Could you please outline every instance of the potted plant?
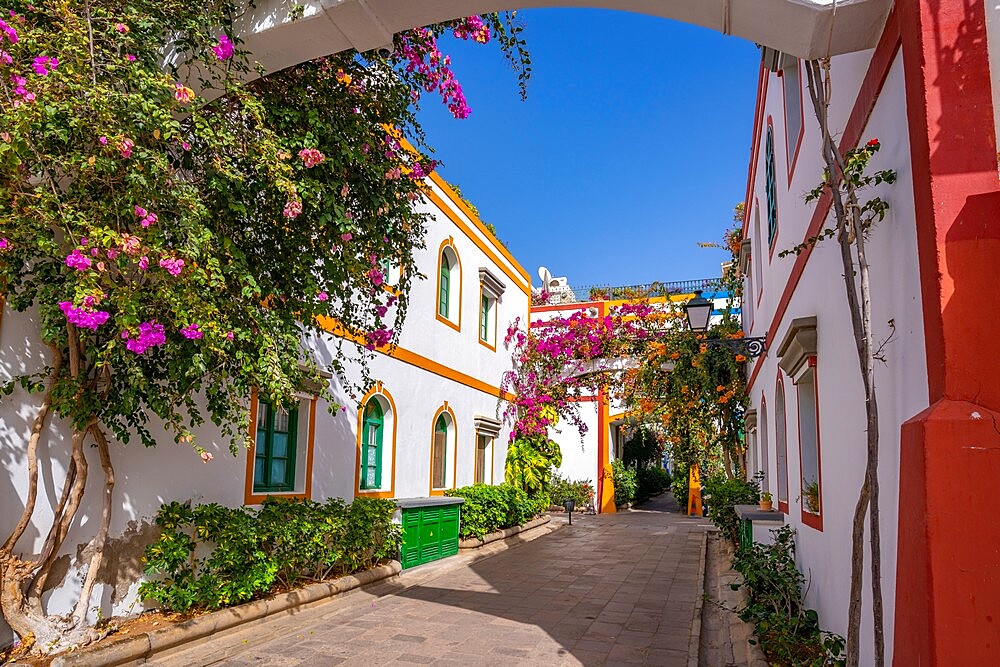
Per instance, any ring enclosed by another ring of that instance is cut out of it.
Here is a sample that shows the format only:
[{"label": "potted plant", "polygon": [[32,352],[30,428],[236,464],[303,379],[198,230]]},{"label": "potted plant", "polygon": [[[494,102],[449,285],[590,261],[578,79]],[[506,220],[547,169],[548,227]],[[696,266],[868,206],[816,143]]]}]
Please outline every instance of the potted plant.
[{"label": "potted plant", "polygon": [[761,510],[769,511],[772,510],[772,494],[768,491],[764,491],[761,495],[760,499],[759,504]]},{"label": "potted plant", "polygon": [[807,484],[805,491],[807,512],[818,514],[820,509],[819,486],[817,481],[813,481]]}]

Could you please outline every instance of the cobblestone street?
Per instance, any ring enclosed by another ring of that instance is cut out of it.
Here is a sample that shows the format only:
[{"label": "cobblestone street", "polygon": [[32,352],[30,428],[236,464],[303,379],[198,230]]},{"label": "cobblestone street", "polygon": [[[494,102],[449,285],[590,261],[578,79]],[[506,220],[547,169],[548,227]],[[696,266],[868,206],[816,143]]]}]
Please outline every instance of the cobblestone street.
[{"label": "cobblestone street", "polygon": [[402,664],[460,665],[573,665],[638,664],[686,667],[698,640],[692,634],[701,605],[702,581],[699,577],[707,520],[693,520],[667,510],[676,509],[667,493],[640,510],[600,516],[575,515],[573,524],[487,558],[462,555],[406,571],[395,581],[356,592],[291,615],[269,619],[159,657],[152,664],[168,667],[212,664],[299,667]]}]

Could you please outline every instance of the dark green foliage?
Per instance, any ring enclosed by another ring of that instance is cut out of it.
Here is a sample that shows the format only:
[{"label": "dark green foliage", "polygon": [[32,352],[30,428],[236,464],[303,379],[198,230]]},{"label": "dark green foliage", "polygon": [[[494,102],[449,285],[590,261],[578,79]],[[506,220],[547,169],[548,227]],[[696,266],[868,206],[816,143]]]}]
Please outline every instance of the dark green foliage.
[{"label": "dark green foliage", "polygon": [[641,467],[636,470],[636,480],[637,484],[636,499],[638,501],[646,500],[652,496],[660,494],[671,486],[671,478],[668,472],[658,466],[651,467]]},{"label": "dark green foliage", "polygon": [[820,630],[817,612],[802,605],[802,590],[805,579],[795,566],[794,530],[786,525],[772,532],[776,541],[770,545],[755,543],[749,548],[738,550],[734,558],[733,568],[743,576],[743,584],[732,584],[734,590],[743,585],[747,594],[747,605],[737,611],[742,620],[754,624],[756,636],[771,665],[807,665],[813,667],[844,664],[842,657],[844,639],[838,635]]},{"label": "dark green foliage", "polygon": [[506,483],[494,486],[480,483],[474,485],[446,491],[444,495],[463,498],[465,502],[461,508],[460,538],[465,539],[475,536],[481,538],[490,533],[506,528],[522,525],[545,511],[549,505],[549,497],[545,493],[531,498],[521,489]]},{"label": "dark green foliage", "polygon": [[638,468],[650,467],[654,465],[658,465],[663,455],[663,445],[657,439],[656,434],[644,428],[636,431],[631,439],[624,443],[622,459],[628,467]]},{"label": "dark green foliage", "polygon": [[686,511],[688,504],[689,467],[685,464],[678,462],[675,465],[670,486],[671,491],[676,501],[680,506],[682,511]]},{"label": "dark green foliage", "polygon": [[636,472],[632,469],[628,468],[621,460],[616,460],[612,462],[612,468],[615,504],[622,505],[635,501],[637,491]]},{"label": "dark green foliage", "polygon": [[572,481],[557,474],[553,474],[549,487],[549,495],[553,504],[561,506],[564,500],[571,499],[575,501],[575,511],[583,511],[594,499],[594,488],[589,480]]},{"label": "dark green foliage", "polygon": [[728,479],[722,474],[717,474],[704,479],[705,495],[705,503],[707,514],[712,521],[730,541],[737,542],[739,538],[739,520],[734,510],[734,506],[738,504],[757,504],[760,499],[760,490],[757,482],[748,482],[738,478]]},{"label": "dark green foliage", "polygon": [[317,581],[367,568],[396,555],[399,544],[399,529],[391,520],[396,506],[391,500],[359,498],[349,505],[334,497],[325,502],[267,499],[259,509],[242,507],[230,508],[216,504],[196,505],[174,502],[163,505],[155,520],[162,531],[159,540],[146,548],[146,576],[163,575],[158,579],[145,582],[139,588],[141,598],[155,600],[168,610],[215,609],[241,603],[264,595],[277,587],[287,587],[303,581]]}]

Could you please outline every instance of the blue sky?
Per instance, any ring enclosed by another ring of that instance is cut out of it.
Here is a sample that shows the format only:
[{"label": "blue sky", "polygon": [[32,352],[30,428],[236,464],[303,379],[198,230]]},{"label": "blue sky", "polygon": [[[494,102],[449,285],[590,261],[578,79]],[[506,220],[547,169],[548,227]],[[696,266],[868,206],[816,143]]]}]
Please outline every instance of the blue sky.
[{"label": "blue sky", "polygon": [[700,249],[696,242],[718,240],[731,221],[733,206],[744,197],[759,63],[758,50],[752,43],[689,25],[646,16],[602,10],[548,9],[520,11],[534,67],[526,102],[519,101],[516,78],[495,46],[464,43],[449,37],[441,42],[442,50],[453,55],[453,68],[473,111],[467,120],[454,120],[436,96],[424,95],[420,117],[445,179],[458,184],[538,284],[537,268],[544,264],[557,276],[568,275],[571,285],[626,284],[714,277],[726,255],[720,250]]}]

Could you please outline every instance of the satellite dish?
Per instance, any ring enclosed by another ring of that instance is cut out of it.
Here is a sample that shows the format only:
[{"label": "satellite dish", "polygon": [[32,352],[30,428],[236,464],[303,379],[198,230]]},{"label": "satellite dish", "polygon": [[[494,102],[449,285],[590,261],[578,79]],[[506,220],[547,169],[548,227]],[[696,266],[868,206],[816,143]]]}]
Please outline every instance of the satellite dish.
[{"label": "satellite dish", "polygon": [[546,267],[542,266],[538,270],[538,274],[541,280],[542,289],[545,290],[550,287],[550,283],[552,279],[552,274]]}]

